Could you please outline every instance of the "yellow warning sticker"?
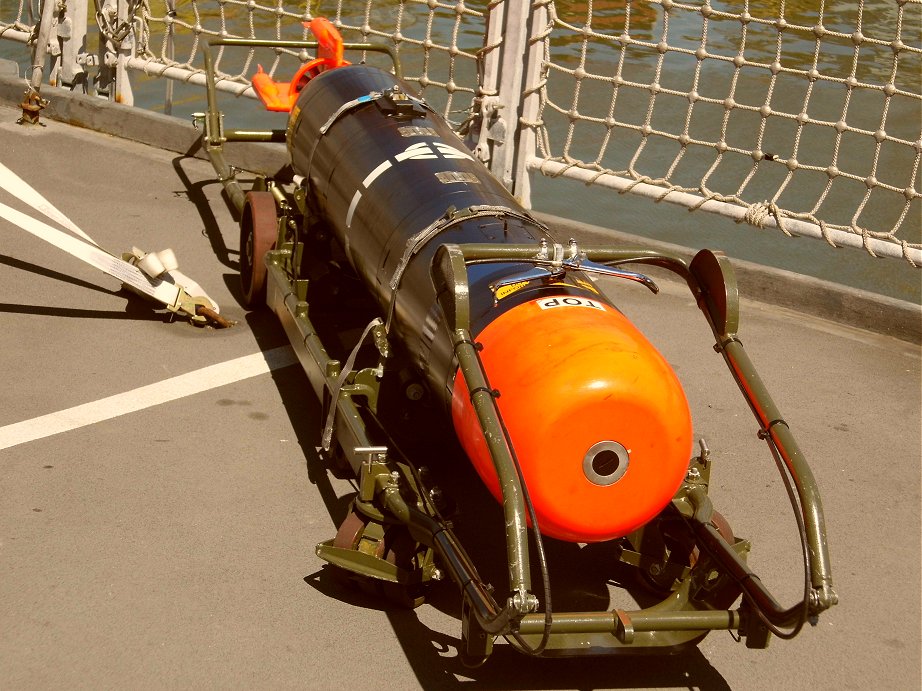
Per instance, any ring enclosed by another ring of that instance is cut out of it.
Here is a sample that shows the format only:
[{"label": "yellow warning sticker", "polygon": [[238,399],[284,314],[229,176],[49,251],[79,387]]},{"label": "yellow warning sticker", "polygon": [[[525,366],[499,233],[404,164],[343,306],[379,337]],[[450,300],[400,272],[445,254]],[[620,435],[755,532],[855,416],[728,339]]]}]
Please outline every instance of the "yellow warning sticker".
[{"label": "yellow warning sticker", "polygon": [[599,295],[598,289],[589,281],[584,279],[576,278],[575,281],[577,285],[584,289]]},{"label": "yellow warning sticker", "polygon": [[501,287],[495,291],[495,299],[500,300],[513,294],[528,285],[528,280],[519,282],[504,286]]}]

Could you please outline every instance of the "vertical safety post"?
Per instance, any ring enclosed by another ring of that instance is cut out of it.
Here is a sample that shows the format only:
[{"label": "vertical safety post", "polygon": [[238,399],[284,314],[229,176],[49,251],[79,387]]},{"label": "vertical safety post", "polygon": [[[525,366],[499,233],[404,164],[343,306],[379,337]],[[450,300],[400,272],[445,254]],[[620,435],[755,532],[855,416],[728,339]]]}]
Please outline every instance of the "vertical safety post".
[{"label": "vertical safety post", "polygon": [[134,105],[133,94],[127,68],[128,62],[135,54],[136,41],[134,33],[133,18],[129,13],[130,0],[118,0],[118,25],[123,28],[124,35],[116,46],[117,52],[117,57],[115,79],[115,101],[130,106]]},{"label": "vertical safety post", "polygon": [[[175,29],[174,22],[176,15],[176,0],[167,0],[167,14],[165,19],[166,27],[165,46],[166,56],[169,61],[173,61],[175,57]],[[167,78],[165,88],[164,115],[172,115],[173,97],[173,80]]]},{"label": "vertical safety post", "polygon": [[38,35],[32,49],[32,69],[29,82],[21,104],[22,115],[18,122],[22,124],[40,124],[40,111],[47,105],[47,101],[41,98],[40,91],[43,79],[44,67],[47,57],[49,40],[57,4],[55,0],[45,0],[42,6],[42,11],[38,29]]},{"label": "vertical safety post", "polygon": [[501,126],[492,128],[494,145],[488,165],[491,171],[515,196],[526,208],[530,208],[530,188],[526,166],[535,151],[535,134],[528,123],[534,122],[539,110],[539,88],[544,52],[544,33],[548,15],[544,0],[506,0],[490,6],[487,23],[487,47],[498,46],[485,54],[483,82],[485,94],[495,93],[495,97],[486,97],[484,104],[484,118],[491,118]]},{"label": "vertical safety post", "polygon": [[73,88],[79,87],[86,93],[86,73],[84,65],[88,62],[85,50],[88,4],[87,0],[66,0],[61,9],[56,26],[56,41],[57,47],[52,49],[54,62],[48,78],[51,85]]},{"label": "vertical safety post", "polygon": [[135,105],[127,68],[129,60],[136,54],[136,38],[134,34],[133,16],[136,5],[132,0],[103,0],[102,6],[98,8],[97,20],[102,28],[99,44],[99,69],[97,77],[96,94],[126,105]]},{"label": "vertical safety post", "polygon": [[42,12],[39,25],[38,36],[34,44],[32,54],[32,71],[30,77],[30,88],[39,93],[42,83],[45,63],[47,56],[52,27],[57,4],[55,0],[44,0],[42,7]]}]

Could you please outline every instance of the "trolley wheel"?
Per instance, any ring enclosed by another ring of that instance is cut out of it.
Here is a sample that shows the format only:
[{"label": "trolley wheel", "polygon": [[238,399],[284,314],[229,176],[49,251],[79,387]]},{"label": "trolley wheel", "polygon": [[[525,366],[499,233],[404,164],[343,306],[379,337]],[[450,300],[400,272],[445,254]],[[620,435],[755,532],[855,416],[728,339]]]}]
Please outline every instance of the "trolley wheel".
[{"label": "trolley wheel", "polygon": [[[357,551],[369,519],[359,513],[351,506],[349,512],[339,527],[333,541],[333,546],[341,549]],[[358,575],[334,564],[330,570],[333,579],[342,586],[361,589],[362,582],[370,579]]]},{"label": "trolley wheel", "polygon": [[359,514],[354,508],[350,508],[349,512],[338,529],[333,543],[336,548],[356,550],[361,539],[365,526],[368,522],[367,518]]},{"label": "trolley wheel", "polygon": [[[421,566],[419,562],[419,545],[414,541],[405,527],[398,525],[389,526],[385,529],[383,538],[370,545],[375,549],[366,551],[362,547],[366,529],[370,522],[368,518],[358,512],[353,508],[341,524],[333,541],[334,546],[339,548],[360,551],[392,564],[405,572],[413,574],[418,573]],[[420,606],[425,600],[426,584],[421,582],[407,583],[395,583],[353,573],[335,566],[333,572],[334,578],[342,584],[353,586],[363,593],[379,601],[383,599],[404,608],[412,609]]]},{"label": "trolley wheel", "polygon": [[[725,542],[731,545],[735,544],[735,537],[731,526],[723,514],[715,510],[712,514],[710,523],[718,532]],[[693,567],[699,558],[699,551],[696,546],[690,556],[690,563]]]},{"label": "trolley wheel", "polygon": [[[668,596],[675,588],[675,575],[664,570],[656,574],[642,568],[636,571],[638,584],[646,591],[658,597]],[[694,567],[700,558],[700,551],[695,543],[692,535],[683,533],[667,534],[666,539],[672,554],[679,562],[684,561],[690,567]],[[735,541],[735,537],[728,521],[720,512],[713,511],[710,524],[717,529],[720,535],[728,544],[733,545]]]},{"label": "trolley wheel", "polygon": [[[389,528],[386,538],[385,560],[409,573],[417,573],[420,566],[418,562],[420,546],[410,535],[406,528],[399,526]],[[424,604],[428,588],[426,583],[399,583],[379,582],[380,591],[389,601],[403,608],[414,609]]]},{"label": "trolley wheel", "polygon": [[260,191],[251,191],[246,194],[240,225],[240,275],[244,306],[249,309],[256,309],[265,303],[267,269],[264,261],[266,253],[274,247],[277,235],[278,219],[274,197],[270,192]]},{"label": "trolley wheel", "polygon": [[[738,583],[725,573],[713,583],[708,585],[699,596],[715,609],[729,609],[740,595],[742,591]],[[735,544],[735,537],[732,528],[727,520],[721,513],[714,511],[710,523],[716,529],[725,542],[731,545]],[[700,550],[696,547],[691,556],[692,567],[696,564],[700,555]]]}]

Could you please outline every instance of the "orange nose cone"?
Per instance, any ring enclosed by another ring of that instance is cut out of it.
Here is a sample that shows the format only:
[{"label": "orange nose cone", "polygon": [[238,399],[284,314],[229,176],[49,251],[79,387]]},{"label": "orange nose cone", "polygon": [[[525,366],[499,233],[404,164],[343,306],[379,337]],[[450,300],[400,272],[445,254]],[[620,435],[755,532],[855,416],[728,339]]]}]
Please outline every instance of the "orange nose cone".
[{"label": "orange nose cone", "polygon": [[[665,360],[633,325],[616,309],[595,300],[564,295],[527,302],[502,314],[482,331],[476,340],[484,346],[480,354],[491,385],[501,393],[497,401],[525,479],[541,531],[546,535],[574,542],[597,542],[624,536],[654,518],[671,500],[687,472],[692,437],[690,412],[679,381]],[[498,480],[466,385],[460,373],[455,378],[452,406],[454,428],[465,450],[483,481],[498,500],[501,496]]]}]

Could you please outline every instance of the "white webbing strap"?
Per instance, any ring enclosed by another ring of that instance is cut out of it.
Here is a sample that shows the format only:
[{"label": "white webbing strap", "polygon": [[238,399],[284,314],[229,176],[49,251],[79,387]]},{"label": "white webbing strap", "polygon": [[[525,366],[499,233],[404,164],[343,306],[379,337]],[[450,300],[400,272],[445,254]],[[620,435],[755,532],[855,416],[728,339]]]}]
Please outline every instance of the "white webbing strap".
[{"label": "white webbing strap", "polygon": [[0,187],[5,188],[12,194],[33,208],[56,222],[76,235],[95,245],[95,242],[65,215],[15,173],[0,161]]},{"label": "white webbing strap", "polygon": [[75,237],[0,202],[0,217],[92,266],[117,279],[134,291],[163,304],[171,311],[185,313],[196,321],[204,321],[204,317],[197,316],[198,306],[204,306],[218,313],[218,307],[196,283],[176,270],[175,258],[169,249],[155,255],[147,255],[134,248],[129,257],[139,260],[146,256],[159,256],[172,257],[171,271],[162,271],[155,275],[148,275],[132,262],[126,261],[107,252],[38,192],[7,167],[0,162],[0,189],[5,189],[30,206],[58,223],[79,237]]},{"label": "white webbing strap", "polygon": [[374,328],[383,324],[382,320],[376,317],[367,325],[344,365],[331,391],[330,405],[324,426],[321,442],[323,450],[329,452],[331,445],[338,401],[343,386],[354,368],[357,357],[367,338]]},{"label": "white webbing strap", "polygon": [[178,309],[181,301],[181,290],[178,286],[160,281],[152,281],[138,268],[108,253],[97,246],[70,236],[32,217],[22,213],[0,202],[0,216],[24,230],[114,277],[134,289],[172,308]]}]

